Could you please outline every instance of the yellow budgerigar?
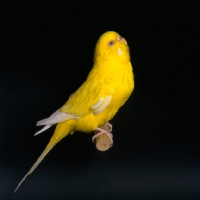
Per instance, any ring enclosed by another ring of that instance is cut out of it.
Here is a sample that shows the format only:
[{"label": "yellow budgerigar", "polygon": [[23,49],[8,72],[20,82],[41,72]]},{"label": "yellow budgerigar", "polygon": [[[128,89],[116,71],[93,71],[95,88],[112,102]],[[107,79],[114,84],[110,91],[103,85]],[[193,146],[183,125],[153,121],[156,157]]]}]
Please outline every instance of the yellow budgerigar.
[{"label": "yellow budgerigar", "polygon": [[[97,134],[107,134],[113,144],[112,135],[99,127],[107,123],[110,128],[113,126],[107,122],[112,119],[118,110],[130,96],[134,88],[134,79],[132,67],[130,60],[129,48],[126,40],[117,33],[113,31],[109,31],[101,35],[96,45],[94,56],[94,64],[85,82],[79,87],[77,91],[72,94],[64,105],[56,111],[48,118],[38,121],[36,125],[39,126],[45,125],[42,129],[35,134],[36,135],[51,127],[52,125],[57,124],[55,131],[48,144],[43,152],[28,172],[20,182],[14,192],[16,191],[27,176],[31,174],[38,165],[53,147],[63,138],[74,131],[91,132],[97,130],[100,132]],[[94,141],[96,135],[93,138]]]}]

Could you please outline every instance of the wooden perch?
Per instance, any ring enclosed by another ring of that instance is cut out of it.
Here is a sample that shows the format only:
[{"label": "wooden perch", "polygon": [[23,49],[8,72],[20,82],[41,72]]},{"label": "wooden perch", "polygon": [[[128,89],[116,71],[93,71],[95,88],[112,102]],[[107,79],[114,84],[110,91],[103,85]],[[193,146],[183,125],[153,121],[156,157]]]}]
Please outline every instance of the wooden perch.
[{"label": "wooden perch", "polygon": [[[95,140],[95,142],[96,148],[100,151],[105,151],[109,149],[111,144],[110,138],[105,134],[103,134],[99,135]],[[99,128],[103,129],[108,132],[110,132],[110,131],[109,127],[105,124],[104,125],[99,127]],[[99,131],[95,131],[95,134],[99,133],[97,132]]]}]

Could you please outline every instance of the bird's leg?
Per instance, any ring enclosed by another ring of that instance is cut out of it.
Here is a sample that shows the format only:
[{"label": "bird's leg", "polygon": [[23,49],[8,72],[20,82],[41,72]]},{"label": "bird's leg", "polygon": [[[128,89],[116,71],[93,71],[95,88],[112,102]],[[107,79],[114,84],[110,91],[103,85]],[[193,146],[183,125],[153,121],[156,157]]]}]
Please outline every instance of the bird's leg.
[{"label": "bird's leg", "polygon": [[112,140],[113,136],[110,132],[105,131],[105,130],[98,127],[95,129],[99,131],[99,133],[95,134],[92,138],[93,143],[94,141],[99,135],[104,134],[105,134],[109,137],[110,141],[110,146],[114,145],[113,144],[113,138]]}]

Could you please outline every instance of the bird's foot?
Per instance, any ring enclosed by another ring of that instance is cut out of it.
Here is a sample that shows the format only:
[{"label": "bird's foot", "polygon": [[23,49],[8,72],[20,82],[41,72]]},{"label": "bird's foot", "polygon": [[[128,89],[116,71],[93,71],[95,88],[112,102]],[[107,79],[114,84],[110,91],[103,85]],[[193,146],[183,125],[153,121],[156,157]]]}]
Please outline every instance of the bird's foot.
[{"label": "bird's foot", "polygon": [[110,130],[111,133],[112,131],[112,126],[113,128],[112,123],[111,125],[108,121],[106,124]]},{"label": "bird's foot", "polygon": [[109,137],[110,141],[110,148],[113,144],[113,135],[109,132],[105,131],[105,130],[98,127],[95,129],[100,132],[96,134],[95,134],[92,138],[93,143],[95,139],[99,136],[103,134],[105,134]]}]

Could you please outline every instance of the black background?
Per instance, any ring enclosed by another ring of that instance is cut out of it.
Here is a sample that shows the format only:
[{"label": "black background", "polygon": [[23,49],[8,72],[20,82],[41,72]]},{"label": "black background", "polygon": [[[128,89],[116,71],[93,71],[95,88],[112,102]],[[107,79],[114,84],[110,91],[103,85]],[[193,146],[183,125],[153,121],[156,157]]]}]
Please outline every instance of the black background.
[{"label": "black background", "polygon": [[[91,4],[87,3],[83,4],[57,3],[49,1],[41,3],[16,3],[12,3],[1,6],[0,55],[0,199],[7,199],[174,199],[198,199],[200,194],[199,129],[198,109],[199,103],[199,65],[197,61],[199,41],[199,9],[197,1],[141,1],[127,4],[122,1],[111,4],[101,1]],[[109,30],[114,30],[127,39],[130,48],[131,58],[135,76],[135,89],[131,97],[112,120],[114,137],[114,146],[106,152],[99,152],[91,141],[91,136],[79,132],[62,140],[47,156],[33,173],[29,176],[16,193],[12,194],[18,183],[36,160],[45,147],[53,133],[55,127],[36,137],[32,136],[39,128],[35,126],[37,121],[47,117],[64,104],[70,94],[74,92],[84,81],[93,64],[93,53],[95,45],[100,35]]]}]

